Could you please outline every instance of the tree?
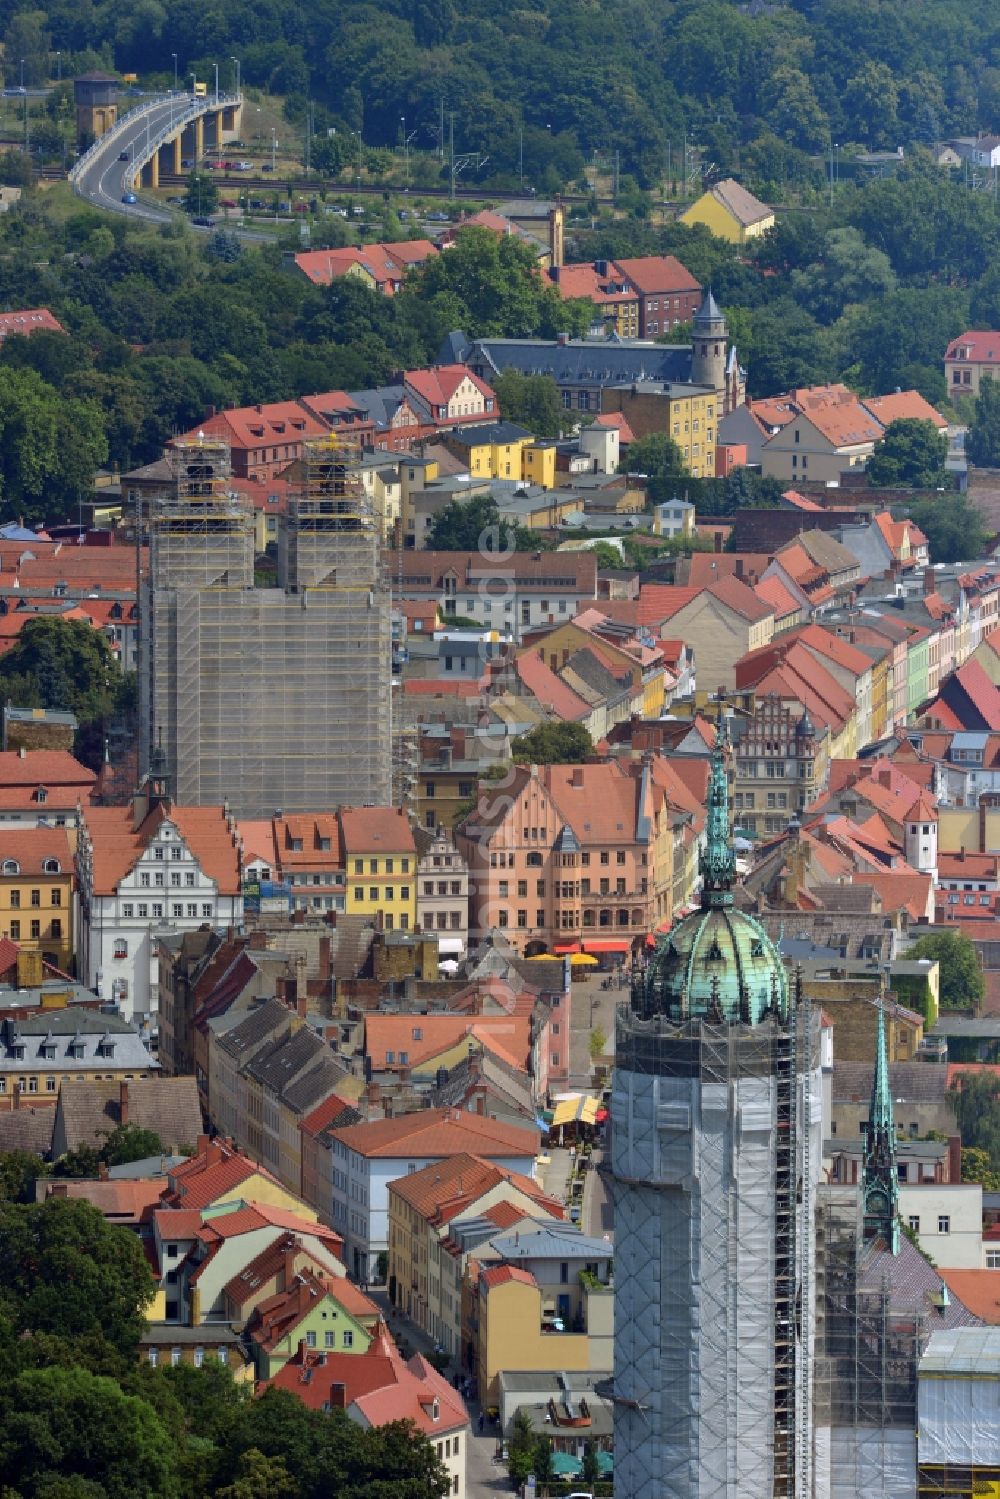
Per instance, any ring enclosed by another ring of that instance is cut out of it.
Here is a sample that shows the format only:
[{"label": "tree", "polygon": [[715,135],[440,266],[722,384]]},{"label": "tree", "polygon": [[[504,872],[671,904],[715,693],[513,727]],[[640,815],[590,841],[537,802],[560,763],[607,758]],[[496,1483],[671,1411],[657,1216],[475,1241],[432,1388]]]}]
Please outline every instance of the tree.
[{"label": "tree", "polygon": [[5,518],[41,521],[61,518],[75,509],[83,488],[91,485],[96,468],[106,461],[108,450],[99,408],[86,401],[64,399],[33,370],[0,366],[0,507]]},{"label": "tree", "polygon": [[988,539],[982,516],[975,504],[965,496],[955,493],[920,497],[907,502],[906,512],[927,536],[931,562],[951,562],[977,558],[984,550]]},{"label": "tree", "polygon": [[989,1151],[979,1147],[967,1147],[963,1144],[961,1156],[961,1174],[963,1182],[978,1183],[983,1186],[984,1190],[993,1191],[1000,1190],[1000,1172],[993,1168]]},{"label": "tree", "polygon": [[591,1061],[596,1063],[605,1054],[607,1043],[607,1037],[604,1031],[599,1027],[595,1027],[589,1032],[588,1048]]},{"label": "tree", "polygon": [[534,1455],[533,1472],[543,1495],[547,1490],[547,1486],[554,1478],[553,1456],[551,1439],[543,1435],[537,1438]]},{"label": "tree", "polygon": [[598,540],[592,545],[590,549],[595,558],[599,570],[611,569],[616,570],[622,567],[622,555],[618,548],[608,541]]},{"label": "tree", "polygon": [[590,1486],[593,1492],[593,1486],[600,1480],[601,1470],[597,1455],[597,1451],[593,1442],[587,1442],[582,1463],[581,1476],[584,1482]]},{"label": "tree", "polygon": [[164,1146],[158,1134],[154,1131],[133,1125],[119,1125],[108,1137],[100,1152],[100,1159],[110,1167],[164,1154]]},{"label": "tree", "polygon": [[36,1180],[49,1174],[50,1167],[38,1156],[29,1151],[17,1149],[0,1154],[0,1200],[25,1203],[34,1200],[34,1184]]},{"label": "tree", "polygon": [[[959,1074],[949,1091],[949,1097],[955,1111],[962,1140],[964,1166],[966,1152],[981,1151],[986,1155],[989,1171],[1000,1172],[1000,1082],[990,1071],[979,1074]],[[973,1156],[974,1161],[981,1158]]]},{"label": "tree", "polygon": [[428,531],[426,547],[438,550],[478,551],[484,555],[509,553],[518,549],[518,529],[501,522],[497,505],[491,494],[475,495],[464,501],[451,500],[435,517]]},{"label": "tree", "polygon": [[972,941],[962,933],[945,932],[921,937],[911,946],[907,955],[909,959],[933,959],[938,961],[940,968],[940,1002],[943,1007],[977,1008],[981,1002],[985,991],[984,980],[976,948]]},{"label": "tree", "polygon": [[530,1416],[524,1408],[519,1407],[513,1418],[508,1446],[508,1469],[510,1478],[515,1487],[520,1489],[533,1471],[535,1454],[535,1439]]},{"label": "tree", "polygon": [[627,454],[619,463],[619,472],[645,476],[647,493],[651,503],[656,504],[665,502],[674,497],[678,480],[686,476],[687,469],[680,449],[667,432],[658,432],[631,442]]},{"label": "tree", "polygon": [[966,451],[969,462],[979,467],[1000,467],[1000,381],[996,381],[989,375],[981,380],[976,402],[974,419],[966,437]]},{"label": "tree", "polygon": [[124,690],[124,676],[105,636],[86,621],[39,616],[26,621],[15,643],[0,660],[0,689],[6,697],[16,697],[26,691],[31,701],[24,705],[72,712],[83,724],[105,718],[115,710],[119,694]]},{"label": "tree", "polygon": [[526,375],[512,368],[501,372],[492,382],[503,419],[523,425],[538,438],[559,436],[566,422],[566,414],[562,406],[554,379],[548,375]]},{"label": "tree", "polygon": [[867,467],[869,483],[878,487],[951,488],[944,463],[947,452],[947,438],[938,432],[931,420],[903,418],[891,422],[876,445]]},{"label": "tree", "polygon": [[186,178],[183,207],[188,214],[200,217],[210,215],[218,206],[219,194],[217,185],[211,174],[192,170]]},{"label": "tree", "polygon": [[793,273],[792,286],[797,298],[822,322],[831,323],[849,305],[872,301],[890,294],[896,290],[896,277],[888,257],[882,250],[868,245],[859,229],[848,226],[835,229],[828,234],[819,259],[805,269]]},{"label": "tree", "polygon": [[139,1241],[129,1230],[111,1225],[90,1204],[80,1200],[52,1198],[38,1205],[0,1204],[0,1314],[14,1334],[53,1332],[67,1339],[100,1334],[118,1351],[135,1359],[146,1307],[154,1295],[153,1281]]},{"label": "tree", "polygon": [[268,1458],[256,1448],[252,1448],[240,1455],[238,1463],[238,1470],[233,1482],[215,1490],[215,1499],[287,1499],[295,1494],[296,1487],[283,1460],[279,1458]]},{"label": "tree", "polygon": [[563,764],[584,763],[593,752],[593,742],[590,734],[583,725],[569,722],[547,722],[538,725],[526,733],[515,737],[511,744],[512,757],[517,764]]},{"label": "tree", "polygon": [[94,1483],[93,1493],[111,1499],[182,1499],[176,1476],[174,1444],[153,1407],[144,1400],[125,1393],[114,1379],[96,1376],[83,1368],[54,1367],[24,1371],[0,1391],[0,1469],[11,1488],[24,1494],[87,1493],[80,1489],[53,1488],[53,1484],[81,1479]]}]

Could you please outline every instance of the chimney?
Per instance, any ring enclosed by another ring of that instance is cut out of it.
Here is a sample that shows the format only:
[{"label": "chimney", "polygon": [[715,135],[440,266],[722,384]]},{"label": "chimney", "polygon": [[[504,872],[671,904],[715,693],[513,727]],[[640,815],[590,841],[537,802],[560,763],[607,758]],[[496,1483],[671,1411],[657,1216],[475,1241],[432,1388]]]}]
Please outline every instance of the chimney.
[{"label": "chimney", "polygon": [[329,1403],[331,1408],[346,1409],[346,1385],[343,1383],[334,1383],[330,1385],[329,1396]]},{"label": "chimney", "polygon": [[723,540],[721,531],[717,530],[713,533],[714,553],[721,553],[723,550]]},{"label": "chimney", "polygon": [[64,1198],[68,1197],[68,1183],[60,1181],[51,1183],[48,1188],[48,1196],[56,1198]]},{"label": "chimney", "polygon": [[24,760],[27,756],[27,752],[26,747],[22,744],[18,750],[18,755],[20,759]]},{"label": "chimney", "polygon": [[294,1241],[290,1246],[284,1249],[282,1260],[283,1282],[283,1287],[285,1291],[289,1290],[296,1276],[296,1263],[297,1245]]},{"label": "chimney", "polygon": [[573,766],[571,780],[571,785],[576,788],[583,788],[584,784],[584,771],[582,765]]},{"label": "chimney", "polygon": [[303,1368],[307,1365],[307,1343],[305,1339],[298,1340],[298,1355],[299,1361]]},{"label": "chimney", "polygon": [[251,950],[266,950],[267,946],[267,933],[265,928],[255,928],[249,935],[248,945]]},{"label": "chimney", "polygon": [[961,1170],[961,1158],[962,1148],[960,1135],[949,1135],[948,1140],[948,1152],[949,1180],[953,1183],[958,1183],[962,1181]]},{"label": "chimney", "polygon": [[210,1143],[210,1139],[209,1135],[203,1133],[198,1135],[196,1145],[196,1155],[203,1155],[207,1154],[208,1148]]},{"label": "chimney", "polygon": [[109,1180],[109,1171],[107,1163],[103,1160],[98,1162],[97,1173],[99,1180],[104,1181]]},{"label": "chimney", "polygon": [[737,579],[742,579],[744,574],[743,558],[737,557],[735,561],[735,575]]},{"label": "chimney", "polygon": [[322,935],[319,941],[319,978],[324,982],[329,982],[332,972],[332,946],[330,936]]},{"label": "chimney", "polygon": [[120,1126],[129,1126],[130,1121],[129,1116],[129,1086],[127,1080],[121,1079],[119,1085]]},{"label": "chimney", "polygon": [[925,597],[933,594],[936,590],[936,581],[935,572],[933,567],[924,568],[923,575],[923,594]]}]

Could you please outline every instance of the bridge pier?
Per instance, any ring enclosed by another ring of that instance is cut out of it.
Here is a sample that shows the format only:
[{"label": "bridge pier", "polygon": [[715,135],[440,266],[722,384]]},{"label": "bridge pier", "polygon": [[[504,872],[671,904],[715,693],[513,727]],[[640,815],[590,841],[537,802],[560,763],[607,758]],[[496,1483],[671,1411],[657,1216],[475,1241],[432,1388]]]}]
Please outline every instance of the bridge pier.
[{"label": "bridge pier", "polygon": [[205,149],[204,134],[204,115],[199,114],[195,120],[195,165],[198,170],[201,167]]},{"label": "bridge pier", "polygon": [[181,175],[182,169],[182,140],[183,132],[179,131],[172,141],[173,155],[173,175],[177,176]]}]

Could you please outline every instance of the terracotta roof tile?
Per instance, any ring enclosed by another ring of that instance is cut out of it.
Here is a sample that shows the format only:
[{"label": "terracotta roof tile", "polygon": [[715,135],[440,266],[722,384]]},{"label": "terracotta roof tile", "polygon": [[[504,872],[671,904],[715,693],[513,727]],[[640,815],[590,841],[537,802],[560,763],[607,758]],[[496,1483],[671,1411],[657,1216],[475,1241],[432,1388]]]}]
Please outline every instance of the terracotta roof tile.
[{"label": "terracotta roof tile", "polygon": [[420,1154],[427,1157],[466,1153],[487,1157],[524,1158],[535,1155],[540,1134],[536,1128],[510,1124],[458,1110],[430,1109],[413,1114],[359,1124],[335,1132],[337,1140],[349,1149],[367,1157],[392,1158]]},{"label": "terracotta roof tile", "polygon": [[513,1282],[527,1285],[537,1288],[537,1281],[532,1273],[519,1267],[504,1264],[480,1271],[480,1284],[488,1290]]},{"label": "terracotta roof tile", "polygon": [[[463,1152],[400,1178],[390,1185],[390,1191],[408,1204],[435,1226],[442,1225],[464,1212],[481,1197],[501,1184],[506,1183],[531,1200],[535,1211],[539,1209],[556,1218],[564,1217],[562,1204],[542,1192],[532,1179],[474,1155]],[[524,1217],[524,1212],[505,1203],[517,1218]]]},{"label": "terracotta roof tile", "polygon": [[651,255],[647,256],[616,259],[612,264],[644,295],[671,294],[675,292],[702,292],[702,285],[675,256]]},{"label": "terracotta roof tile", "polygon": [[345,855],[370,854],[416,854],[410,822],[402,808],[383,807],[341,808],[340,819]]}]

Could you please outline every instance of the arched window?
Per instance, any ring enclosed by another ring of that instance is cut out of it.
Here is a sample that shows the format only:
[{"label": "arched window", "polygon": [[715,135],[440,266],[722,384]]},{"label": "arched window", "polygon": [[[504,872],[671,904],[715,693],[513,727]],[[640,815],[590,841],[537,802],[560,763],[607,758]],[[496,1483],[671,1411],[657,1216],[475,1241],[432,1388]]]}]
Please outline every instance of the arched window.
[{"label": "arched window", "polygon": [[59,874],[61,871],[61,866],[58,860],[53,858],[49,858],[44,861],[44,872],[51,874]]},{"label": "arched window", "polygon": [[6,875],[15,875],[20,872],[18,863],[14,860],[5,860],[3,863],[3,873]]}]

